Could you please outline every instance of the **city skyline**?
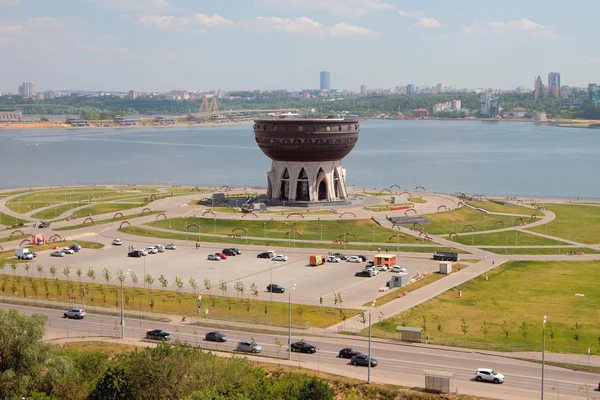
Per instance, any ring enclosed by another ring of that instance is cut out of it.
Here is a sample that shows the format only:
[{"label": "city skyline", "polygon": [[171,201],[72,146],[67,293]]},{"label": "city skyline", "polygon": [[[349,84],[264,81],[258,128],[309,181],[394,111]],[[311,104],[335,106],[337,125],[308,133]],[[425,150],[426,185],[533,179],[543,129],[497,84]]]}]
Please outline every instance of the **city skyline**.
[{"label": "city skyline", "polygon": [[585,4],[585,12],[580,8],[550,7],[555,1],[505,2],[480,9],[475,1],[465,0],[453,5],[439,0],[426,2],[391,0],[257,0],[242,4],[231,0],[206,2],[200,6],[189,0],[132,0],[125,2],[114,0],[67,0],[50,5],[40,0],[0,0],[0,52],[8,56],[0,81],[0,92],[14,93],[21,82],[35,80],[38,90],[87,90],[157,92],[179,88],[189,90],[318,89],[316,73],[326,68],[336,78],[330,89],[358,91],[363,84],[370,88],[389,88],[402,85],[433,86],[442,81],[447,88],[478,88],[513,89],[519,86],[531,87],[531,77],[557,71],[564,77],[562,85],[585,87],[590,82],[597,82],[599,59],[585,50],[593,47],[593,17],[600,9],[600,4]]}]

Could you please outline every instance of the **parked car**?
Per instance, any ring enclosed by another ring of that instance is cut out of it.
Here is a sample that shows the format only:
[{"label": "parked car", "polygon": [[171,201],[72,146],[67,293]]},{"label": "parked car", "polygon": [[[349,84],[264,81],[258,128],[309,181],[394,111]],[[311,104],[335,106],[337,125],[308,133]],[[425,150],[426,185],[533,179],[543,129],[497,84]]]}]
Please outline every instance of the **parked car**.
[{"label": "parked car", "polygon": [[333,256],[329,255],[331,256],[327,256],[326,261],[329,262],[333,263],[337,263],[341,262],[341,259],[338,257]]},{"label": "parked car", "polygon": [[357,256],[351,256],[346,259],[347,262],[355,263],[359,263],[362,262],[362,259]]},{"label": "parked car", "polygon": [[234,254],[241,255],[242,253],[242,251],[240,249],[236,248],[228,248],[232,251],[236,253]]},{"label": "parked car", "polygon": [[361,354],[363,354],[352,348],[344,348],[342,349],[341,349],[338,356],[341,358],[351,358],[354,356]]},{"label": "parked car", "polygon": [[228,340],[227,339],[226,335],[216,331],[212,331],[214,332],[210,332],[205,335],[205,340],[208,341],[221,342],[225,342]]},{"label": "parked car", "polygon": [[256,343],[252,341],[240,341],[237,346],[236,351],[245,352],[255,353],[259,353],[262,351],[262,347]]},{"label": "parked car", "polygon": [[177,246],[173,243],[169,243],[171,244],[167,244],[165,247],[166,250],[176,250]]},{"label": "parked car", "polygon": [[222,253],[226,255],[227,256],[235,256],[238,254],[235,251],[229,248],[226,248],[222,250]]},{"label": "parked car", "polygon": [[374,268],[376,267],[370,267],[363,269],[366,271],[368,271],[372,273],[372,275],[377,275],[378,273],[378,271]]},{"label": "parked car", "polygon": [[355,276],[360,277],[370,277],[374,276],[371,272],[366,270],[362,270],[362,271],[357,272],[356,271]]},{"label": "parked car", "polygon": [[64,247],[61,251],[66,254],[74,254],[75,252],[75,251],[68,247]]},{"label": "parked car", "polygon": [[144,256],[143,251],[139,250],[136,250],[132,251],[127,254],[129,258],[130,257],[134,257],[138,258]]},{"label": "parked car", "polygon": [[50,226],[50,222],[44,221],[40,221],[38,225],[36,226],[39,228],[46,228]]},{"label": "parked car", "polygon": [[148,247],[144,250],[148,253],[146,254],[156,254],[158,253],[158,249],[156,247],[152,246]]},{"label": "parked car", "polygon": [[368,260],[368,257],[364,255],[358,255],[356,256],[360,258],[362,262],[364,262]]},{"label": "parked car", "polygon": [[38,254],[35,252],[30,252],[33,258],[37,258]]},{"label": "parked car", "polygon": [[344,254],[340,253],[333,253],[332,255],[336,257],[340,258],[340,260],[346,260],[347,258]]},{"label": "parked car", "polygon": [[145,338],[151,340],[167,341],[171,340],[171,334],[163,330],[157,329],[156,330],[152,330],[147,332]]},{"label": "parked car", "polygon": [[301,341],[300,342],[292,343],[291,346],[291,351],[294,352],[312,353],[316,353],[317,349],[317,347],[308,343],[309,342]]},{"label": "parked car", "polygon": [[356,355],[351,358],[351,364],[353,365],[368,366],[369,364],[369,358],[370,360],[371,367],[374,367],[378,365],[378,361],[375,359],[364,354],[358,354],[360,355]]},{"label": "parked car", "polygon": [[81,250],[82,248],[82,246],[78,244],[72,244],[72,245],[68,247],[73,250],[75,252],[77,252]]},{"label": "parked car", "polygon": [[259,253],[257,256],[257,258],[266,258],[270,259],[276,256],[276,253],[273,251],[267,251],[265,252]]},{"label": "parked car", "polygon": [[113,245],[117,246],[121,246],[122,244],[122,243],[121,239],[114,239],[112,243]]},{"label": "parked car", "polygon": [[[378,265],[374,267],[376,271],[387,271],[388,269],[389,268],[385,265]],[[371,268],[370,266],[369,268]]]},{"label": "parked car", "polygon": [[51,253],[51,256],[56,257],[64,257],[65,253],[59,250],[56,250]]},{"label": "parked car", "polygon": [[370,260],[372,261],[368,261],[365,267],[370,267],[374,266],[374,261]]},{"label": "parked car", "polygon": [[284,255],[277,255],[270,260],[275,261],[287,261],[288,259],[288,257]]},{"label": "parked car", "polygon": [[85,317],[86,313],[84,309],[80,308],[73,308],[63,314],[63,318],[83,319]]},{"label": "parked car", "polygon": [[480,368],[476,370],[475,379],[479,382],[485,381],[487,382],[491,382],[499,384],[504,382],[504,375],[501,374],[492,369],[486,368]]},{"label": "parked car", "polygon": [[214,254],[219,257],[221,257],[219,258],[224,260],[227,259],[227,255],[218,252]]},{"label": "parked car", "polygon": [[141,249],[139,250],[138,250],[142,256],[147,256],[148,254],[148,253],[145,249]]},{"label": "parked car", "polygon": [[391,272],[407,272],[406,268],[401,267],[396,265],[391,268]]},{"label": "parked car", "polygon": [[160,254],[161,253],[165,251],[165,246],[160,244],[158,244],[154,246]]},{"label": "parked car", "polygon": [[277,293],[284,293],[285,291],[285,289],[279,285],[277,284],[270,284],[267,286],[267,290],[268,292]]},{"label": "parked car", "polygon": [[221,257],[217,256],[219,255],[213,254],[209,254],[207,258],[208,260],[219,261],[221,260]]}]

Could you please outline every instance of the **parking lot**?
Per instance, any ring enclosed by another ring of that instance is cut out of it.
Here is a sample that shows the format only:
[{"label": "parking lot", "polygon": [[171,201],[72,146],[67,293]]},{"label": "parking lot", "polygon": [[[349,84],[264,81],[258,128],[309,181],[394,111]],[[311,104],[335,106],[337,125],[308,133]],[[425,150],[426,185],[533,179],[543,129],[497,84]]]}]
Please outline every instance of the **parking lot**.
[{"label": "parking lot", "polygon": [[[190,277],[194,278],[200,289],[205,293],[203,281],[208,278],[213,285],[212,294],[222,294],[217,286],[222,279],[228,284],[227,295],[234,297],[238,295],[234,288],[235,282],[242,281],[246,286],[245,297],[251,296],[249,286],[255,282],[259,288],[259,299],[281,301],[288,301],[288,293],[295,283],[296,288],[292,293],[292,302],[306,304],[318,305],[321,296],[325,306],[333,306],[333,292],[342,293],[343,307],[357,307],[379,296],[378,289],[385,287],[392,274],[391,272],[380,272],[376,277],[354,277],[355,272],[362,270],[366,263],[352,263],[344,261],[337,263],[329,263],[316,267],[309,266],[310,252],[298,249],[288,252],[288,248],[250,249],[241,247],[242,254],[219,261],[211,261],[207,259],[208,254],[215,252],[216,248],[195,248],[194,244],[187,246],[178,246],[177,250],[166,250],[162,253],[152,254],[139,258],[127,257],[128,246],[132,244],[139,250],[149,245],[123,240],[123,246],[114,246],[107,244],[105,248],[100,250],[83,249],[76,254],[68,254],[61,258],[50,256],[51,251],[42,251],[31,264],[44,266],[45,276],[49,276],[49,269],[52,264],[57,268],[57,278],[66,279],[62,272],[65,266],[69,265],[71,272],[70,279],[77,279],[76,274],[77,267],[83,270],[82,280],[90,282],[86,275],[90,266],[96,271],[95,283],[107,283],[102,276],[102,269],[107,268],[112,276],[110,283],[117,284],[116,275],[117,270],[132,270],[138,277],[138,286],[143,286],[143,273],[149,273],[155,280],[153,288],[157,289],[161,287],[157,279],[162,273],[169,281],[169,290],[176,290],[172,283],[177,275],[185,282],[184,291],[193,291],[188,282]],[[398,257],[398,264],[406,268],[411,275],[420,272],[437,270],[437,262],[427,259]],[[288,256],[288,261],[278,262],[255,257],[260,251],[272,250]],[[270,283],[276,283],[287,289],[285,294],[266,292],[266,286]],[[127,278],[124,285],[133,286],[131,279]],[[373,255],[366,251],[365,255],[372,259]],[[348,256],[354,253],[343,253]]]}]

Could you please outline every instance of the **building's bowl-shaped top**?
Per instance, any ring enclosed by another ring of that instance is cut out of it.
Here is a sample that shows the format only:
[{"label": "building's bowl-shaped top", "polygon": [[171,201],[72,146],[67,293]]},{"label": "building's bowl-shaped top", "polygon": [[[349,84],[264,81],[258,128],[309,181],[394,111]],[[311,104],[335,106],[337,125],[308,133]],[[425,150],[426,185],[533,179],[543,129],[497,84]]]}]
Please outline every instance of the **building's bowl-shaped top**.
[{"label": "building's bowl-shaped top", "polygon": [[328,118],[311,119],[307,118],[274,118],[270,119],[256,119],[253,127],[256,141],[260,148],[270,159],[278,161],[333,161],[340,160],[350,153],[358,139],[359,129],[358,119]]}]

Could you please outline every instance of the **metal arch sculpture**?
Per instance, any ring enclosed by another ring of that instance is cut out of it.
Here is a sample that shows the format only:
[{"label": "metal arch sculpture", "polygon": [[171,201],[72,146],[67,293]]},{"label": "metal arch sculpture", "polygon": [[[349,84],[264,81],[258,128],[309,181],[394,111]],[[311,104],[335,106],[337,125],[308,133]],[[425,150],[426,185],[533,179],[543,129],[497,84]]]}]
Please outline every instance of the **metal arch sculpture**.
[{"label": "metal arch sculpture", "polygon": [[292,213],[287,214],[286,218],[288,219],[292,216],[298,216],[302,218],[303,219],[305,218],[303,214],[302,216],[302,213],[296,212]]},{"label": "metal arch sculpture", "polygon": [[126,225],[131,226],[130,222],[127,220],[126,220],[122,222],[121,223],[118,229],[120,229],[118,230],[122,229],[123,225],[128,224]]},{"label": "metal arch sculpture", "polygon": [[92,223],[94,223],[95,222],[93,218],[89,217],[85,219],[82,224],[86,224],[87,221],[88,223],[88,221]]},{"label": "metal arch sculpture", "polygon": [[457,192],[453,195],[461,199],[467,199],[468,195],[467,197],[466,193],[462,192]]},{"label": "metal arch sculpture", "polygon": [[158,198],[157,197],[154,193],[150,195],[150,201],[154,201]]},{"label": "metal arch sculpture", "polygon": [[123,214],[120,212],[118,212],[113,215],[113,219],[116,219],[117,217],[118,216],[123,217]]},{"label": "metal arch sculpture", "polygon": [[66,239],[62,236],[58,234],[54,234],[48,238],[47,242],[49,242],[62,241]]},{"label": "metal arch sculpture", "polygon": [[0,251],[3,251],[4,250],[3,246],[0,245]]},{"label": "metal arch sculpture", "polygon": [[402,191],[404,192],[399,193],[399,197],[400,196],[404,194],[407,194],[409,196],[411,195],[410,192],[406,191]]},{"label": "metal arch sculpture", "polygon": [[345,238],[347,236],[353,236],[351,237],[356,238],[356,235],[352,234],[354,233],[349,232],[345,232],[341,234],[337,237],[339,238],[343,237]]},{"label": "metal arch sculpture", "polygon": [[199,233],[201,228],[198,224],[192,223],[186,226],[186,231],[188,231],[190,227],[196,227],[198,230]]},{"label": "metal arch sculpture", "polygon": [[417,213],[416,209],[412,208],[407,209],[404,213],[406,215],[404,216],[408,216],[408,212],[411,211],[415,212],[414,213],[414,214],[418,214]]},{"label": "metal arch sculpture", "polygon": [[400,186],[397,184],[392,184],[389,189],[391,190],[392,188],[396,187],[399,191],[402,190]]},{"label": "metal arch sculpture", "polygon": [[451,232],[449,235],[450,238],[454,237],[453,236],[457,238],[459,238],[459,235],[455,232]]},{"label": "metal arch sculpture", "polygon": [[523,225],[525,224],[523,218],[520,217],[515,220],[515,224]]},{"label": "metal arch sculpture", "polygon": [[294,230],[289,230],[291,231],[287,231],[285,234],[286,237],[290,237],[288,236],[293,233],[294,234],[296,234],[300,236],[304,236],[303,235],[300,231]]},{"label": "metal arch sculpture", "polygon": [[157,220],[162,216],[165,221],[167,218],[166,214],[164,213],[160,213],[156,216],[156,220]]},{"label": "metal arch sculpture", "polygon": [[252,216],[256,218],[257,220],[259,217],[256,213],[252,212],[247,212],[249,213],[244,213],[242,216],[243,219],[248,216]]},{"label": "metal arch sculpture", "polygon": [[531,221],[537,219],[537,214],[535,212],[530,216],[529,220]]},{"label": "metal arch sculpture", "polygon": [[142,214],[140,215],[145,214],[143,213],[147,211],[149,212],[151,211],[150,208],[145,208],[143,209],[142,210],[140,214]]},{"label": "metal arch sculpture", "polygon": [[23,246],[24,244],[33,245],[33,242],[29,239],[24,239],[24,240],[20,242],[19,247]]},{"label": "metal arch sculpture", "polygon": [[494,228],[497,224],[501,224],[504,228],[504,222],[502,220],[498,220],[494,222],[493,224]]},{"label": "metal arch sculpture", "polygon": [[11,233],[9,236],[9,237],[13,237],[15,234],[19,233],[20,235],[24,235],[26,234],[22,231],[20,230],[16,230],[12,232]]},{"label": "metal arch sculpture", "polygon": [[389,236],[388,240],[390,240],[394,238],[401,238],[405,240],[403,241],[407,241],[407,238],[403,235],[399,233],[397,234],[396,234]]},{"label": "metal arch sculpture", "polygon": [[[420,223],[416,222],[417,223],[413,223],[412,227],[410,229],[414,231],[418,231],[417,230],[421,232],[423,229],[422,225]],[[416,228],[418,224],[419,228],[419,229]]]},{"label": "metal arch sculpture", "polygon": [[426,232],[422,231],[419,234],[420,239],[423,235],[424,237],[424,238],[431,241],[432,240],[431,236],[429,236]]},{"label": "metal arch sculpture", "polygon": [[330,209],[330,212],[334,214],[337,214],[338,213],[336,209]]},{"label": "metal arch sculpture", "polygon": [[415,189],[416,192],[418,189],[422,189],[425,193],[426,189],[422,186],[417,186]]},{"label": "metal arch sculpture", "polygon": [[241,231],[245,233],[246,235],[248,230],[246,228],[240,227],[236,227],[232,229],[231,232],[232,235],[235,235],[236,232]]},{"label": "metal arch sculpture", "polygon": [[465,204],[461,201],[460,200],[457,204],[457,207],[461,207],[462,205],[464,208]]},{"label": "metal arch sculpture", "polygon": [[443,209],[447,211],[448,209],[448,207],[442,204],[443,205],[440,205],[437,209],[437,211],[439,211]]},{"label": "metal arch sculpture", "polygon": [[216,217],[216,213],[212,212],[214,211],[208,210],[204,212],[200,215],[203,216],[204,216],[208,214],[211,214],[213,217],[214,218]]},{"label": "metal arch sculpture", "polygon": [[537,212],[538,211],[542,212],[546,209],[542,206],[538,206],[537,208]]},{"label": "metal arch sculpture", "polygon": [[[227,202],[221,201],[217,202],[215,202],[214,205],[215,206],[228,207],[229,206]],[[210,203],[210,200],[209,201]]]},{"label": "metal arch sculpture", "polygon": [[201,191],[199,187],[197,186],[196,186],[192,188],[191,187],[190,192],[196,191],[200,192]]},{"label": "metal arch sculpture", "polygon": [[524,204],[522,200],[519,199],[519,201],[518,199],[516,203],[518,204],[521,203],[519,204]]},{"label": "metal arch sculpture", "polygon": [[232,189],[229,185],[224,185],[220,187],[219,190],[223,190],[223,188],[225,192],[226,192]]},{"label": "metal arch sculpture", "polygon": [[471,224],[466,224],[468,225],[464,225],[462,229],[462,232],[465,232],[465,229],[468,227],[472,228],[472,231],[475,231],[476,229],[476,227],[475,226]]},{"label": "metal arch sculpture", "polygon": [[379,191],[379,194],[383,194],[383,192],[386,192],[390,194],[394,194],[393,193],[390,189],[383,189]]},{"label": "metal arch sculpture", "polygon": [[349,215],[355,218],[356,218],[356,214],[352,212],[348,211],[347,211],[345,212],[344,212],[340,214],[339,213],[339,218],[343,218],[345,215]]}]

